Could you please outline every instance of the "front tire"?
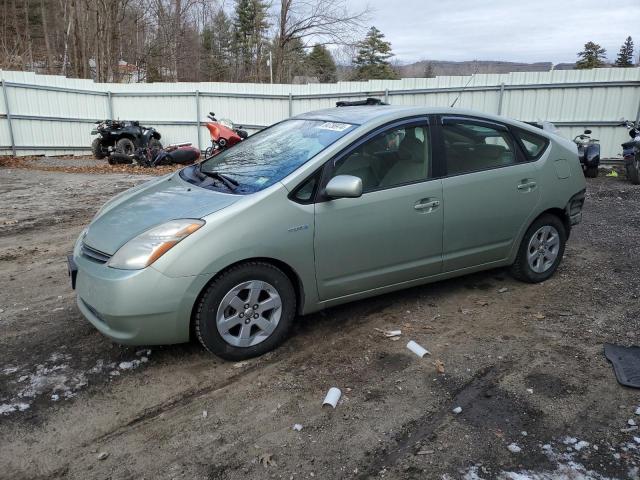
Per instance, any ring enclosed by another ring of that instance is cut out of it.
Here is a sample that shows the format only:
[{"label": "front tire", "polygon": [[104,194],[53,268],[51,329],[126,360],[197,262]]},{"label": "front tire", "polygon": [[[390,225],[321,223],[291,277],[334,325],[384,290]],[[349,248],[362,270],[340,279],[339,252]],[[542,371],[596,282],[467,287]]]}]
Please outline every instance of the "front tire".
[{"label": "front tire", "polygon": [[516,259],[511,268],[512,275],[519,280],[529,283],[537,283],[545,281],[555,273],[562,259],[565,249],[567,234],[565,226],[557,216],[549,214],[543,214],[530,225],[521,242]]},{"label": "front tire", "polygon": [[197,305],[194,321],[196,334],[200,342],[209,352],[228,360],[237,361],[259,356],[279,346],[286,338],[294,320],[296,309],[296,296],[294,288],[286,274],[272,264],[261,262],[247,262],[230,268],[215,279],[204,292]]},{"label": "front tire", "polygon": [[93,154],[96,159],[102,159],[106,156],[102,148],[102,140],[99,136],[92,141],[91,148]]}]

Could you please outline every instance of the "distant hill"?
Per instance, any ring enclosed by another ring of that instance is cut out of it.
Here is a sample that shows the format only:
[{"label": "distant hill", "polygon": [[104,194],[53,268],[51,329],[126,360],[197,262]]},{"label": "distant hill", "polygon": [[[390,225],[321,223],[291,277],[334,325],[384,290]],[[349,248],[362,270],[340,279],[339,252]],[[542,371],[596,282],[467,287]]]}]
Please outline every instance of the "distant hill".
[{"label": "distant hill", "polygon": [[402,77],[424,77],[429,64],[434,76],[445,76],[468,75],[472,74],[477,70],[480,74],[495,73],[523,72],[536,71],[549,71],[553,68],[563,70],[574,69],[576,65],[567,63],[559,64],[554,67],[551,62],[523,63],[517,62],[495,61],[464,61],[460,62],[433,60],[427,60],[405,65],[396,65],[395,67],[400,73]]}]

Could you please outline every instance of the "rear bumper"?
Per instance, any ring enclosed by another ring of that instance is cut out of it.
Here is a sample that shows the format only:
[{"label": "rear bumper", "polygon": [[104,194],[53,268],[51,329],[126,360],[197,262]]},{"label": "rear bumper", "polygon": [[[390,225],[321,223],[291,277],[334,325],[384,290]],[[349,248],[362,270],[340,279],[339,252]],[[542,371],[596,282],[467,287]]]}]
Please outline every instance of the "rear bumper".
[{"label": "rear bumper", "polygon": [[111,268],[74,253],[73,260],[78,268],[76,281],[77,303],[79,310],[88,321],[104,335],[119,343],[134,345],[149,345],[181,343],[189,341],[191,312],[200,292],[210,277],[206,276],[169,277],[150,267],[140,270],[120,270]]}]

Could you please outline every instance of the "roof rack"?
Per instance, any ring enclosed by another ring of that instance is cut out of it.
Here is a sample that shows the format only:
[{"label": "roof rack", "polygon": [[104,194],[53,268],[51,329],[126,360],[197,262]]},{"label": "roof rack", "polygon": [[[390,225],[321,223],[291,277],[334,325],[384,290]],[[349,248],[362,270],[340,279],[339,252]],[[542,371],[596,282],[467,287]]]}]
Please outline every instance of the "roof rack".
[{"label": "roof rack", "polygon": [[340,101],[336,102],[336,107],[359,106],[369,106],[384,105],[388,105],[388,104],[377,98],[370,97],[365,100],[353,101]]}]

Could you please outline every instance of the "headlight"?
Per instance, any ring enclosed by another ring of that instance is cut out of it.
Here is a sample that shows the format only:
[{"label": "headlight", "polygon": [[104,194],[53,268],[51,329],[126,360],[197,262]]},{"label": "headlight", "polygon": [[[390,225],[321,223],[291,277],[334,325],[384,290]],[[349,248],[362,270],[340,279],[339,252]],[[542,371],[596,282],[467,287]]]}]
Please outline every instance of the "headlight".
[{"label": "headlight", "polygon": [[182,240],[199,229],[206,223],[202,220],[190,219],[173,220],[150,229],[130,240],[115,253],[106,265],[113,268],[134,270],[142,269],[150,265]]}]

